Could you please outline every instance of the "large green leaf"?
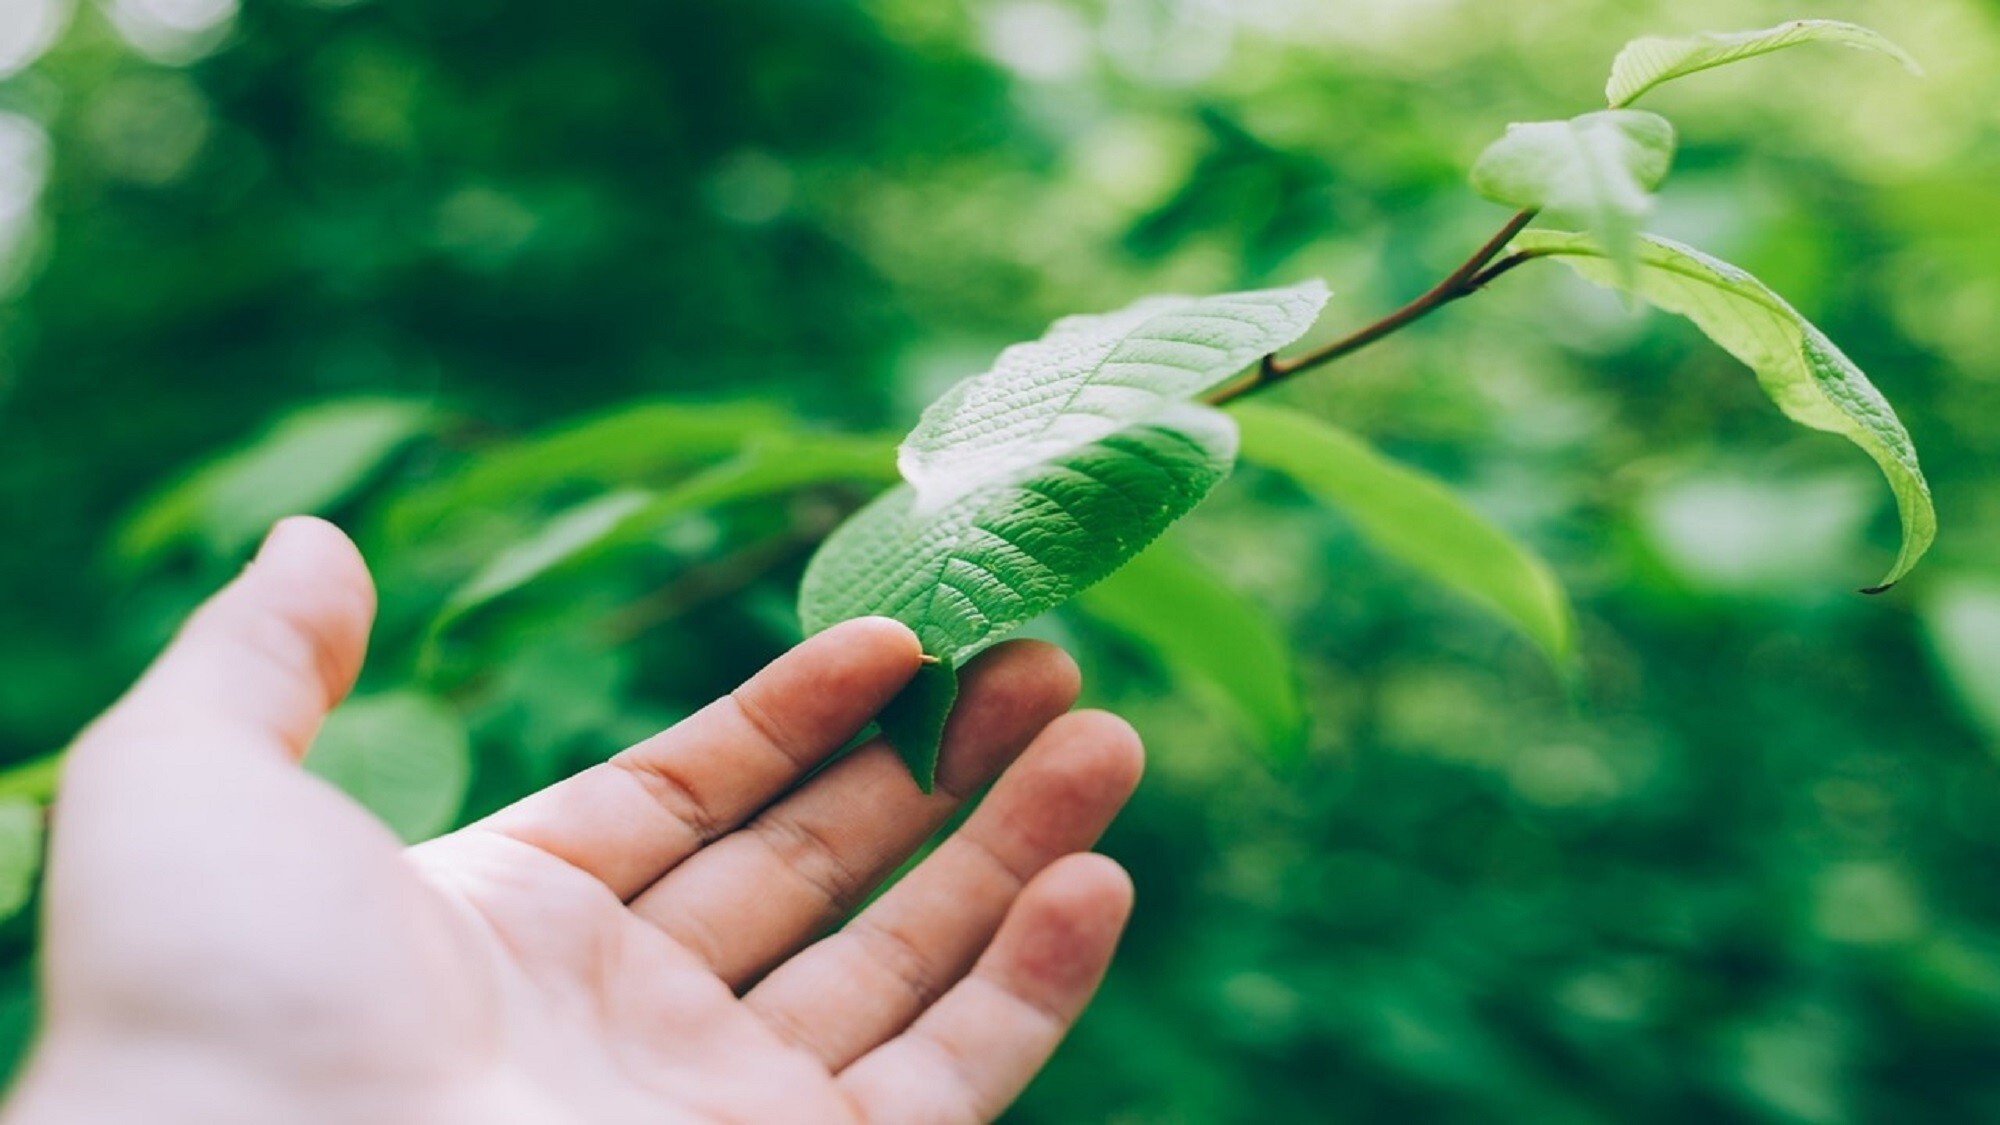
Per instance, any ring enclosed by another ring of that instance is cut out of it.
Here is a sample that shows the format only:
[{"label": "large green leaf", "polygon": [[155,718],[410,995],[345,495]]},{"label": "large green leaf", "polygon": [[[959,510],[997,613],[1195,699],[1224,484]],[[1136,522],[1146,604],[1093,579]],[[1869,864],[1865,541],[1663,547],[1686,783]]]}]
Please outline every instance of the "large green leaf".
[{"label": "large green leaf", "polygon": [[[1774,292],[1741,269],[1671,240],[1649,236],[1642,247],[1642,276],[1630,290],[1660,308],[1686,317],[1755,372],[1764,390],[1788,417],[1805,426],[1845,436],[1876,460],[1896,497],[1903,530],[1902,548],[1887,577],[1866,592],[1884,591],[1912,569],[1936,536],[1936,516],[1911,438],[1888,402],[1864,374],[1836,345]],[[1586,235],[1534,230],[1515,240],[1517,252],[1560,256],[1583,276],[1600,284],[1622,287],[1602,248]]]},{"label": "large green leaf", "polygon": [[[1038,466],[1034,471],[988,484],[935,512],[922,509],[915,489],[906,484],[893,488],[836,530],[815,556],[802,583],[800,609],[808,633],[857,616],[884,615],[903,621],[917,633],[925,651],[951,670],[1031,619],[1065,602],[1130,559],[1197,503],[1228,473],[1236,452],[1236,430],[1226,415],[1192,403],[1163,409],[1150,423],[1128,427]],[[898,746],[914,766],[936,747]]]},{"label": "large green leaf", "polygon": [[1059,320],[1041,340],[1006,350],[991,371],[962,382],[931,407],[900,450],[899,466],[906,480],[837,529],[814,557],[801,588],[800,615],[809,632],[857,616],[885,614],[909,624],[942,667],[899,701],[884,729],[926,789],[933,779],[936,739],[952,697],[935,683],[982,649],[1114,571],[1203,498],[1233,465],[1237,435],[1228,417],[1190,401],[1305,333],[1327,297],[1323,284],[1312,282],[1290,288],[1202,298],[1152,298],[1115,313]]},{"label": "large green leaf", "polygon": [[1217,701],[1243,731],[1276,761],[1291,762],[1302,753],[1306,730],[1306,712],[1298,673],[1283,631],[1267,609],[1169,541],[1161,541],[1077,598],[1075,608],[1141,643],[1178,682]]},{"label": "large green leaf", "polygon": [[992,370],[962,381],[930,406],[899,450],[898,469],[930,510],[981,487],[1027,470],[1212,389],[1263,356],[1298,339],[1312,326],[1328,296],[1323,282],[1311,281],[1293,287],[1203,298],[1154,296],[1112,313],[1069,317],[1056,322],[1041,339],[1005,349]]},{"label": "large green leaf", "polygon": [[1625,107],[1656,86],[1691,74],[1789,48],[1812,43],[1831,43],[1888,54],[1914,73],[1922,73],[1918,65],[1906,51],[1878,33],[1856,24],[1824,19],[1796,20],[1765,30],[1731,33],[1708,33],[1678,38],[1646,37],[1631,41],[1616,58],[1606,89],[1607,103],[1613,108]]},{"label": "large green leaf", "polygon": [[417,692],[399,691],[350,699],[330,715],[305,761],[306,768],[343,789],[410,843],[424,839],[451,827],[463,803],[472,770],[468,733],[456,712],[439,699]]},{"label": "large green leaf", "polygon": [[363,484],[405,443],[429,429],[436,417],[428,405],[398,400],[358,399],[321,403],[284,417],[257,439],[149,497],[123,522],[114,550],[127,562],[142,563],[183,542],[196,541],[215,557],[233,557],[246,551],[277,519],[289,515],[327,511]]},{"label": "large green leaf", "polygon": [[42,864],[45,809],[36,802],[20,798],[0,799],[0,921],[10,918],[21,911],[32,898]]},{"label": "large green leaf", "polygon": [[1573,644],[1572,613],[1563,589],[1545,562],[1503,530],[1486,520],[1439,481],[1388,459],[1351,434],[1307,415],[1246,402],[1233,408],[1243,435],[1243,459],[1284,472],[1317,498],[1342,511],[1375,547],[1492,611],[1541,648],[1553,663],[1567,664]]},{"label": "large green leaf", "polygon": [[1658,115],[1636,110],[1606,110],[1567,120],[1514,124],[1479,157],[1471,172],[1472,185],[1486,198],[1518,208],[1541,211],[1554,222],[1584,227],[1610,248],[1625,278],[1632,279],[1638,267],[1638,236],[1654,205],[1653,191],[1664,181],[1671,167],[1677,141],[1671,123]]}]

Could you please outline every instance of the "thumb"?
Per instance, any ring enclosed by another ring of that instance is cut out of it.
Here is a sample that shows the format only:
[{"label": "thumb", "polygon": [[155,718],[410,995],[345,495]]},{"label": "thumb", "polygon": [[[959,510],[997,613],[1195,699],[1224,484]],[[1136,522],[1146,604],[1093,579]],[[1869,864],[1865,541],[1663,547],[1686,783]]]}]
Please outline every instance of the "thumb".
[{"label": "thumb", "polygon": [[296,760],[303,756],[326,714],[349,692],[360,670],[375,609],[375,593],[366,567],[354,544],[332,524],[307,516],[279,521],[246,571],[196,612],[162,656],[87,737],[87,742],[114,731],[146,734],[225,735],[228,742],[273,748]]}]

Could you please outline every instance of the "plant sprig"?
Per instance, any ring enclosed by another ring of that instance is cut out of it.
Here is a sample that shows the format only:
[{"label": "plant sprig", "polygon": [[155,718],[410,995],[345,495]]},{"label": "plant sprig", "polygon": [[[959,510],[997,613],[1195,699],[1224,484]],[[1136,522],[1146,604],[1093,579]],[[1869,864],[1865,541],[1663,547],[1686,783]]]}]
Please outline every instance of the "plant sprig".
[{"label": "plant sprig", "polygon": [[[1606,90],[1607,108],[1565,120],[1515,124],[1476,161],[1470,178],[1479,194],[1517,209],[1501,229],[1431,289],[1379,320],[1289,359],[1278,353],[1310,330],[1328,296],[1323,283],[1210,297],[1152,297],[1117,312],[1059,320],[1042,339],[1004,351],[993,369],[962,382],[929,408],[898,454],[903,482],[837,529],[814,557],[801,588],[800,614],[809,631],[866,613],[894,616],[911,626],[935,660],[880,719],[921,785],[929,787],[959,665],[1020,626],[1118,570],[1218,485],[1237,460],[1238,425],[1219,410],[1383,341],[1533,260],[1560,256],[1585,277],[1686,317],[1752,369],[1779,409],[1801,424],[1845,436],[1875,459],[1892,486],[1903,522],[1903,547],[1888,575],[1867,592],[1885,591],[1913,567],[1935,537],[1935,513],[1911,440],[1886,400],[1834,343],[1769,289],[1739,268],[1643,231],[1673,160],[1677,136],[1665,117],[1629,107],[1644,93],[1691,74],[1809,43],[1830,42],[1886,53],[1915,68],[1908,55],[1874,31],[1834,21],[1808,19],[1761,31],[1633,41],[1617,58]],[[1505,533],[1398,536],[1398,495],[1416,494],[1352,439],[1318,422],[1291,426],[1282,411],[1260,416],[1260,440],[1298,443],[1260,452],[1295,471],[1321,457],[1341,487],[1326,488],[1391,550],[1502,614],[1559,660],[1567,656],[1569,612],[1538,561],[1494,569],[1499,579],[1441,557],[1460,548],[1515,553]],[[1422,518],[1453,526],[1484,527],[1476,516],[1432,498]],[[1529,229],[1538,219],[1574,226],[1576,231]]]}]

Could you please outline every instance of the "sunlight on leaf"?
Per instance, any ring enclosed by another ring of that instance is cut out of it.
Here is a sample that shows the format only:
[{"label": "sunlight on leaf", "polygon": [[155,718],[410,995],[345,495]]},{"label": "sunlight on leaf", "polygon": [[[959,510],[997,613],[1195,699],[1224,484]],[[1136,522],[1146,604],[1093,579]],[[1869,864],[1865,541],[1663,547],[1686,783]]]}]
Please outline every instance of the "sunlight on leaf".
[{"label": "sunlight on leaf", "polygon": [[1832,43],[1889,55],[1915,74],[1923,73],[1914,59],[1901,47],[1866,27],[1834,20],[1814,19],[1793,21],[1769,29],[1736,33],[1708,33],[1679,38],[1647,37],[1631,41],[1616,58],[1606,89],[1607,104],[1614,109],[1630,105],[1649,90],[1681,77],[1793,47],[1813,43]]}]

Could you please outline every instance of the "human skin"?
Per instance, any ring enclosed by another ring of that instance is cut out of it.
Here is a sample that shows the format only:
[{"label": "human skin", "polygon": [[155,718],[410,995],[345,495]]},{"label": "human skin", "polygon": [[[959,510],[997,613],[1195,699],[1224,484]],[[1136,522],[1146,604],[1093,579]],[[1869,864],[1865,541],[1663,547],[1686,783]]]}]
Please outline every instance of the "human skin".
[{"label": "human skin", "polygon": [[[5,1115],[11,1125],[88,1121],[349,1123],[978,1122],[996,1118],[1042,1065],[1099,983],[1132,903],[1131,882],[1113,861],[1087,852],[1136,785],[1143,755],[1131,728],[1106,713],[1073,712],[1077,670],[1057,649],[1026,641],[997,647],[972,665],[948,730],[935,794],[922,795],[888,746],[872,742],[811,777],[920,667],[920,646],[906,627],[880,618],[848,622],[810,639],[687,721],[469,827],[409,849],[357,804],[297,766],[327,712],[349,691],[363,659],[375,596],[359,552],[329,523],[296,518],[279,524],[247,571],[196,613],[150,671],[72,747],[54,816],[46,896],[42,1038]],[[998,777],[983,804],[905,879],[840,925],[970,795]]]}]

